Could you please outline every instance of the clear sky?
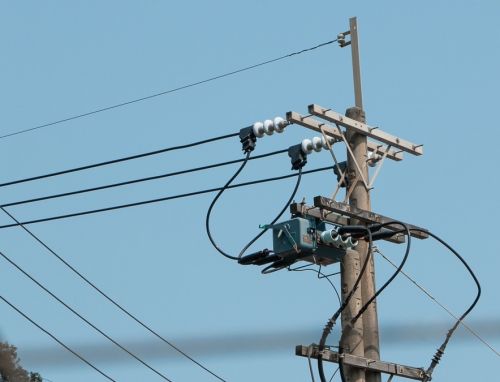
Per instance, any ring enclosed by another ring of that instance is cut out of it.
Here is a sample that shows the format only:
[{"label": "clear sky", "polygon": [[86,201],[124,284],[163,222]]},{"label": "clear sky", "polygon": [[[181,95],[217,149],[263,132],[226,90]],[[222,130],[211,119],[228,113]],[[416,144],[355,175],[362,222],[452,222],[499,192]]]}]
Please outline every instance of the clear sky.
[{"label": "clear sky", "polygon": [[[372,207],[376,212],[428,228],[449,241],[465,257],[480,278],[484,293],[469,323],[500,321],[498,270],[500,266],[497,226],[498,200],[498,121],[500,6],[497,1],[349,1],[115,1],[3,1],[0,8],[1,84],[0,136],[6,134],[172,88],[323,43],[348,29],[348,17],[358,16],[365,110],[368,122],[405,139],[424,144],[424,156],[385,164],[372,192]],[[117,211],[33,225],[29,228],[88,277],[167,338],[179,343],[198,343],[188,349],[201,361],[230,382],[266,380],[309,381],[306,360],[293,355],[295,344],[318,342],[324,323],[338,306],[331,287],[311,272],[261,275],[258,268],[240,266],[219,255],[210,245],[204,230],[204,217],[213,194]],[[311,102],[342,112],[353,104],[350,51],[333,45],[224,79],[140,103],[0,140],[1,182],[175,145],[238,131],[241,127],[294,110],[305,114]],[[216,380],[186,360],[177,357],[143,329],[117,311],[21,230],[11,228],[0,231],[0,249],[110,335],[134,349],[175,382]],[[125,355],[51,299],[4,260],[0,259],[0,293],[69,345],[119,381],[161,379]],[[1,203],[189,168],[242,157],[239,141],[235,139],[41,181],[0,188]],[[427,366],[446,330],[414,340],[404,338],[425,324],[453,324],[451,318],[401,276],[379,297],[382,359],[417,366]],[[23,220],[155,198],[222,185],[237,168],[233,166],[84,195],[10,208],[11,213]],[[216,206],[212,222],[218,244],[231,253],[237,252],[262,224],[272,219],[291,193],[294,179],[228,191]],[[454,257],[431,241],[415,242],[406,270],[458,315],[474,297],[474,284]],[[102,380],[96,372],[79,362],[45,362],[36,357],[59,346],[5,305],[0,303],[0,336],[18,346],[26,368],[39,371],[52,382]],[[452,340],[434,375],[436,381],[489,380],[500,364],[497,356],[465,332],[462,340]],[[242,181],[290,173],[289,159],[284,155],[250,163],[238,180]],[[259,140],[256,154],[282,149],[316,135],[311,131],[292,125],[285,133]],[[332,174],[323,173],[305,176],[296,198],[310,201],[317,195],[330,195],[337,181]],[[331,156],[326,152],[311,155],[306,170],[331,164]],[[382,243],[383,252],[398,262],[405,248]],[[379,257],[376,262],[379,285],[393,269]],[[211,344],[224,348],[225,342],[212,339],[242,339],[236,348],[229,344],[226,351],[202,350]],[[285,332],[290,336],[279,349],[265,351],[275,343],[270,334]],[[252,339],[271,332],[260,351],[248,351]],[[112,353],[116,363],[85,348],[94,344]],[[479,325],[477,329],[498,350],[500,339]],[[268,234],[256,248],[272,245]],[[339,145],[335,151],[345,159],[345,149]],[[12,222],[7,216],[0,216],[1,225]],[[396,326],[405,335],[394,335]]]}]

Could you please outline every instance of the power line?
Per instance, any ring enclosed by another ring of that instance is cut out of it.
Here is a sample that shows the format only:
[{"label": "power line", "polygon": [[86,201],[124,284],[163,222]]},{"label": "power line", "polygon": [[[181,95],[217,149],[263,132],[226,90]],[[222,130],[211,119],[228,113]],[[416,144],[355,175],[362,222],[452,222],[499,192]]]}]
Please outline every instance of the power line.
[{"label": "power line", "polygon": [[0,206],[0,209],[18,224],[26,232],[55,257],[88,285],[121,311],[149,332],[179,353],[218,379],[222,382],[226,382],[225,380],[206,367],[168,340],[159,334],[136,316],[126,309],[114,299],[112,298],[100,288],[64,259],[41,239],[22,224],[10,213],[4,208]]},{"label": "power line", "polygon": [[[194,168],[147,177],[109,184],[100,186],[62,193],[23,200],[4,204],[0,207],[10,207],[30,203],[53,199],[101,190],[128,185],[175,176],[224,166],[241,162],[242,162],[246,159],[237,159],[213,164]],[[258,155],[248,159],[250,160],[254,160],[276,155],[287,152],[287,149],[286,149]]]},{"label": "power line", "polygon": [[20,225],[22,229],[26,232],[55,257],[80,278],[108,301],[133,320],[145,329],[168,345],[182,355],[218,379],[222,382],[226,382],[225,380],[197,361],[158,333],[126,309],[114,299],[112,298],[74,267],[65,260],[35,234],[23,225],[10,213],[5,208],[0,207],[3,212]]},{"label": "power line", "polygon": [[[81,216],[104,212],[139,206],[187,197],[220,191],[223,187],[217,187],[203,190],[180,194],[137,202],[124,204],[108,207],[72,213],[37,219],[15,223],[1,225],[0,229],[15,227],[22,225],[26,225],[57,220]],[[250,181],[232,185],[231,184],[227,189],[234,188],[244,187],[257,184],[271,182],[299,176],[294,172],[293,174],[286,175]],[[303,172],[303,175],[324,171],[331,170],[335,167],[333,166],[328,166],[306,171]]]},{"label": "power line", "polygon": [[44,174],[3,183],[0,183],[0,187],[3,187],[28,182],[71,173],[103,166],[151,156],[171,151],[194,147],[200,145],[238,136],[240,133],[233,133],[210,138],[186,144],[164,148],[139,154],[132,155],[92,164],[68,169]]},{"label": "power line", "polygon": [[49,336],[60,345],[96,371],[110,381],[115,382],[115,380],[105,373],[98,368],[75,351],[70,348],[61,341],[47,330],[37,323],[27,315],[9,301],[4,297],[0,295],[0,299],[8,305],[19,314],[35,326],[40,330]]},{"label": "power line", "polygon": [[1,139],[51,126],[63,123],[103,112],[133,104],[176,92],[217,80],[250,70],[295,56],[329,45],[337,41],[336,39],[319,44],[315,46],[291,53],[272,59],[238,69],[233,71],[218,75],[202,80],[190,83],[174,88],[142,97],[116,104],[100,108],[92,111],[79,114],[29,128],[10,133],[0,136]]},{"label": "power line", "polygon": [[67,309],[92,328],[119,348],[135,359],[143,365],[168,382],[172,382],[169,378],[151,366],[146,362],[126,348],[100,329],[70,306],[62,300],[46,287],[37,280],[1,251],[0,252],[0,256],[2,257],[7,261],[48,294]]}]

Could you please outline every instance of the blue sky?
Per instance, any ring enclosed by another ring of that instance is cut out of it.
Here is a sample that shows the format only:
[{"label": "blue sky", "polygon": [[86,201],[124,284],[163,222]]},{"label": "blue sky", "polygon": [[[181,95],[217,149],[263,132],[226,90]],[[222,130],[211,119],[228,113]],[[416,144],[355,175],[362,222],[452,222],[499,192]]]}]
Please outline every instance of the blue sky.
[{"label": "blue sky", "polygon": [[[173,88],[328,41],[348,28],[348,18],[357,15],[359,24],[364,102],[368,122],[405,139],[424,144],[424,156],[385,164],[371,195],[374,211],[425,227],[449,241],[470,263],[483,285],[483,296],[469,320],[500,320],[497,270],[500,265],[496,221],[499,210],[497,158],[499,134],[496,120],[499,58],[499,5],[496,1],[400,2],[252,1],[173,2],[143,1],[1,2],[0,23],[2,49],[0,135]],[[168,338],[180,340],[279,331],[317,330],[317,336],[303,339],[305,343],[318,341],[323,325],[336,307],[336,299],[327,283],[306,272],[261,275],[257,268],[239,266],[215,253],[204,232],[204,216],[213,195],[202,196],[78,218],[33,225],[32,230],[93,281]],[[222,80],[111,111],[0,140],[1,182],[230,133],[250,124],[294,110],[305,114],[311,102],[342,112],[353,104],[350,51],[331,46]],[[91,320],[122,342],[156,341],[71,274],[19,228],[0,231],[0,249]],[[0,201],[6,202],[188,168],[242,157],[237,139],[51,179],[0,189]],[[238,251],[262,224],[271,220],[290,194],[295,180],[289,180],[226,192],[213,212],[213,232],[221,246],[231,253]],[[18,219],[29,219],[176,194],[222,185],[237,168],[229,166],[206,172],[9,209]],[[1,293],[75,349],[106,341],[84,325],[2,260],[0,269]],[[452,255],[430,241],[415,242],[406,270],[458,315],[474,296],[474,285]],[[244,340],[240,352],[198,355],[201,360],[229,381],[273,380],[303,381],[309,378],[305,361],[293,355],[295,341],[281,351],[244,353]],[[390,330],[391,325],[407,325],[409,332],[419,324],[452,322],[450,317],[401,277],[378,300],[380,321]],[[477,340],[452,341],[435,375],[435,380],[487,380],[500,360]],[[4,305],[0,305],[1,337],[17,345],[21,351],[56,348],[56,344]],[[382,328],[382,359],[426,367],[443,335],[417,342],[385,342]],[[24,364],[54,382],[98,380],[99,376],[84,364],[46,365],[29,357]],[[212,378],[183,359],[157,356],[149,360],[174,381],[208,381]],[[125,355],[120,363],[105,363],[95,354],[84,354],[118,380],[155,380],[155,376]],[[290,173],[289,159],[285,155],[251,163],[241,175],[240,181]],[[316,134],[293,125],[285,133],[260,140],[255,154],[286,148]],[[305,177],[296,199],[332,194],[336,177],[323,173]],[[331,157],[325,152],[311,155],[307,169],[331,165]],[[377,260],[377,280],[380,284],[393,270],[382,259]],[[403,247],[382,245],[385,254],[398,261]],[[500,337],[486,339],[499,349]],[[261,246],[270,246],[270,236],[263,237]],[[0,223],[10,223],[9,217],[1,216]],[[345,157],[344,149],[338,146],[339,157]]]}]

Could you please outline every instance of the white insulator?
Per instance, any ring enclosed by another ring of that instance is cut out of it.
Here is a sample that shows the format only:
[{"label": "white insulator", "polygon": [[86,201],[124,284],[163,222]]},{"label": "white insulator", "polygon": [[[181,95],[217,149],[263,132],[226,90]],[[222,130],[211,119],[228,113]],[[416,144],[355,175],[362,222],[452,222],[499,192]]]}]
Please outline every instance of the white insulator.
[{"label": "white insulator", "polygon": [[264,136],[264,126],[262,122],[255,122],[253,125],[253,131],[256,137],[260,138]]},{"label": "white insulator", "polygon": [[273,134],[275,129],[274,122],[271,120],[265,120],[264,123],[264,130],[265,134],[270,135],[272,135]]},{"label": "white insulator", "polygon": [[336,244],[338,239],[340,235],[338,233],[335,229],[331,229],[326,231],[321,232],[320,237],[323,243],[330,244]]},{"label": "white insulator", "polygon": [[313,149],[313,145],[311,140],[309,139],[304,139],[301,144],[302,151],[306,154],[308,154],[312,153]]},{"label": "white insulator", "polygon": [[[325,137],[321,137],[322,147],[326,150],[330,149],[329,148],[327,143],[325,139]],[[331,137],[328,137],[328,141],[330,144],[331,147],[335,142],[335,139]]]},{"label": "white insulator", "polygon": [[316,136],[317,137],[313,137],[312,140],[313,150],[317,152],[320,152],[322,149],[322,140],[321,138]]},{"label": "white insulator", "polygon": [[281,117],[275,117],[273,123],[274,121],[274,127],[276,132],[278,133],[282,133],[287,125],[288,125],[288,122]]},{"label": "white insulator", "polygon": [[375,167],[377,163],[378,162],[382,159],[382,158],[383,157],[378,154],[372,152],[368,152],[368,158],[367,162],[368,166],[373,167]]},{"label": "white insulator", "polygon": [[351,237],[348,237],[346,240],[347,248],[353,248],[357,246],[358,243],[359,242]]}]

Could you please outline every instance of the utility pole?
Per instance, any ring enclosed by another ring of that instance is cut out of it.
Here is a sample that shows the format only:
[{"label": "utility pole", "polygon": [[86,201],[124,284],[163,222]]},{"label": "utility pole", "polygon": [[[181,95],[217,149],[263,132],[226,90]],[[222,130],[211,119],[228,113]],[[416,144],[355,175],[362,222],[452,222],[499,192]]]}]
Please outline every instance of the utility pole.
[{"label": "utility pole", "polygon": [[[339,227],[346,226],[371,225],[375,226],[383,224],[384,228],[376,233],[378,239],[400,244],[405,242],[405,236],[401,234],[401,224],[394,224],[395,219],[371,212],[370,191],[385,160],[389,159],[395,162],[403,161],[403,152],[417,156],[423,155],[423,147],[383,131],[379,127],[366,124],[362,98],[357,22],[355,18],[350,18],[350,30],[340,34],[337,39],[341,47],[351,45],[355,106],[348,109],[344,115],[327,108],[314,104],[308,106],[309,115],[304,116],[294,111],[287,112],[287,121],[321,133],[325,142],[331,138],[335,145],[344,143],[347,150],[347,165],[338,162],[330,144],[325,146],[330,150],[337,169],[338,179],[337,188],[332,197],[316,196],[312,207],[304,202],[292,204],[290,208],[292,216],[311,219]],[[381,382],[381,373],[389,374],[391,381],[394,376],[415,380],[424,381],[428,376],[424,369],[380,360],[378,319],[375,299],[366,309],[364,305],[376,294],[374,261],[372,253],[357,289],[353,288],[357,281],[368,254],[368,242],[360,239],[355,248],[346,249],[341,259],[341,285],[343,302],[354,291],[345,308],[341,311],[342,333],[339,352],[313,344],[308,346],[300,345],[296,346],[296,354],[303,357],[320,358],[324,361],[341,364],[346,382]],[[426,231],[406,223],[412,237],[425,240],[428,236]],[[329,257],[319,250],[309,261],[315,264],[329,264]],[[346,187],[346,195],[343,202],[337,201],[336,197],[341,187]],[[375,167],[372,179],[369,179],[368,165]],[[356,317],[363,307],[363,314],[353,323],[352,318]],[[350,41],[346,41],[346,36],[350,36]]]},{"label": "utility pole", "polygon": [[[373,257],[371,257],[361,280],[361,304],[357,297],[352,299],[347,310],[342,315],[342,321],[343,331],[361,330],[363,349],[354,349],[349,353],[376,360],[380,360],[378,318],[375,300],[364,313],[359,326],[352,329],[347,324],[352,317],[351,312],[357,313],[361,306],[375,294],[375,273]],[[347,150],[347,173],[351,189],[349,204],[353,207],[367,211],[371,210],[369,190],[366,185],[369,181],[369,175],[367,163],[368,156],[367,143],[367,136],[348,129],[346,136],[351,150]],[[349,20],[350,28],[353,78],[355,101],[355,107],[349,108],[346,112],[346,116],[360,122],[365,123],[365,113],[363,109],[357,23],[357,19],[354,17]],[[347,276],[345,272],[352,272],[351,266],[344,265],[341,269],[342,290],[345,295],[353,286],[343,282],[357,277]],[[365,241],[361,241],[356,248],[359,272],[359,263],[364,263],[367,255],[368,245]],[[381,373],[367,371],[364,381],[369,382],[381,382]],[[357,381],[359,369],[350,368],[346,370],[347,381]],[[350,348],[351,342],[347,343],[347,338],[343,335],[343,347]],[[349,259],[352,255],[346,257],[345,262],[356,262],[357,259]],[[356,219],[352,219],[350,224],[364,224]]]}]

